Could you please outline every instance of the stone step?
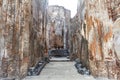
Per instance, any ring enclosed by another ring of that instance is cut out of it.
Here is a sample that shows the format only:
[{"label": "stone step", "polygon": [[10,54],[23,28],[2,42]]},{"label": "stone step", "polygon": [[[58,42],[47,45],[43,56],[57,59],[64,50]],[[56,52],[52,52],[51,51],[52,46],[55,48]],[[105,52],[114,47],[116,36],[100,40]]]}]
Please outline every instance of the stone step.
[{"label": "stone step", "polygon": [[51,57],[50,62],[69,62],[71,60],[66,57]]}]

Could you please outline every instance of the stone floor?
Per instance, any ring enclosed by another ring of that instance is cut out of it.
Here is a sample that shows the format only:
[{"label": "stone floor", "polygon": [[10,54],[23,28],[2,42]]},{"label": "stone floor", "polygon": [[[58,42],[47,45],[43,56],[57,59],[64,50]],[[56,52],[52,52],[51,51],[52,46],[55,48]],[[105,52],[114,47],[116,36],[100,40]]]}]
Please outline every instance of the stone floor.
[{"label": "stone floor", "polygon": [[78,74],[76,68],[74,66],[75,63],[73,62],[51,62],[44,67],[46,68],[44,68],[39,76],[35,76],[27,77],[23,80],[96,80],[91,76],[87,76]]}]

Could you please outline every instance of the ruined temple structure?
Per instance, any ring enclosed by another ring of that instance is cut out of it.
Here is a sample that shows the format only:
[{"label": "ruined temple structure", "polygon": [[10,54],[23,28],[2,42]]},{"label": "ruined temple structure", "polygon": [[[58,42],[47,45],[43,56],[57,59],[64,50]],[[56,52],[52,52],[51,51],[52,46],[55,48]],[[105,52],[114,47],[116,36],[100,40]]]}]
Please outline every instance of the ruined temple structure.
[{"label": "ruined temple structure", "polygon": [[47,41],[48,39],[47,44],[49,49],[56,48],[67,48],[68,46],[68,34],[70,27],[70,17],[71,15],[70,10],[65,9],[64,7],[55,5],[56,6],[49,6],[48,9],[48,17],[47,30],[48,34],[47,32]]},{"label": "ruined temple structure", "polygon": [[49,50],[53,49],[67,49],[69,52],[69,57],[72,62],[76,59],[80,59],[80,60],[83,64],[85,66],[90,70],[92,76],[96,78],[99,77],[103,77],[115,80],[120,80],[120,0],[78,0],[77,11],[76,15],[72,18],[71,19],[71,14],[70,10],[63,8],[65,7],[55,5],[51,6],[48,5],[48,0],[0,0],[0,80],[3,79],[8,80],[10,79],[21,80],[27,76],[28,70],[30,68],[36,65],[39,61],[44,59],[44,58],[49,56],[48,54]]}]

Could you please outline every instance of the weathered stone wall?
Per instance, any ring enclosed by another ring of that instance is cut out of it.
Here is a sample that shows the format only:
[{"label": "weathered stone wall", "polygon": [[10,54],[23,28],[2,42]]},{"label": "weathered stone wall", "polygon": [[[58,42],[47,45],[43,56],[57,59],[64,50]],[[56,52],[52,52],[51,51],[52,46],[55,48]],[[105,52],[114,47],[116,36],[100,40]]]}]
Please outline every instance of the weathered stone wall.
[{"label": "weathered stone wall", "polygon": [[67,39],[68,31],[70,24],[70,15],[71,15],[69,10],[68,10],[61,6],[55,6],[57,5],[53,6],[49,6],[48,11],[48,19],[47,30],[46,34],[47,32],[47,44],[49,48],[49,49],[54,48],[63,48],[64,47],[65,48],[66,46],[66,49],[68,44]]},{"label": "weathered stone wall", "polygon": [[2,45],[0,51],[0,68],[0,77],[14,77],[19,78],[17,77],[22,76],[26,74],[27,70],[28,59],[29,49],[29,25],[31,22],[31,1],[27,1],[21,0],[22,1],[16,0],[1,0],[0,3],[0,35],[1,33],[0,40],[0,45]]},{"label": "weathered stone wall", "polygon": [[73,49],[72,53],[76,55],[80,58],[84,65],[88,67],[93,75],[96,77],[105,77],[117,79],[118,77],[120,80],[120,64],[119,57],[120,59],[118,47],[119,45],[119,29],[118,27],[120,23],[119,22],[119,7],[120,9],[119,2],[120,4],[119,0],[80,0],[78,2],[78,11],[76,15],[72,20],[71,28],[76,26],[77,29],[72,30],[75,32],[72,34],[71,35],[72,41],[71,41],[73,46],[70,46],[74,48]]},{"label": "weathered stone wall", "polygon": [[33,17],[31,18],[32,20],[32,24],[31,24],[32,26],[30,28],[30,59],[31,63],[30,61],[30,66],[32,66],[36,64],[37,62],[38,61],[42,59],[45,55],[44,52],[45,54],[47,49],[46,44],[46,32],[47,18],[47,7],[48,3],[47,0],[32,0],[32,10],[31,10],[33,14]]},{"label": "weathered stone wall", "polygon": [[[46,23],[45,18],[47,18],[43,15],[46,15],[46,5],[47,7],[46,1],[48,0],[0,0],[0,78],[7,77],[20,79],[25,76],[26,76],[28,67],[29,64],[31,66],[35,64],[38,59],[44,51],[43,51],[45,40],[44,36],[41,40],[41,38],[43,36],[39,35],[39,33],[41,34],[45,33],[44,29],[46,25],[44,24]],[[38,27],[42,27],[38,29],[41,31],[35,32],[35,31]],[[43,43],[42,48],[41,47],[41,43]],[[33,10],[35,7],[36,11]],[[39,19],[36,19],[37,18]]]}]

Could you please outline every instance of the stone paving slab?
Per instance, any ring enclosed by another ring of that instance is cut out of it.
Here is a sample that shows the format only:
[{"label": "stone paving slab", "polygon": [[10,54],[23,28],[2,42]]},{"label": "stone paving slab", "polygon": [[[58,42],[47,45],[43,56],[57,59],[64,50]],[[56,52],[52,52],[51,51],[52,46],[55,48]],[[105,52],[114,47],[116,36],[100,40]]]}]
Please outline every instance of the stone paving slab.
[{"label": "stone paving slab", "polygon": [[91,76],[87,76],[78,74],[76,68],[74,66],[74,62],[49,62],[51,63],[47,64],[39,76],[29,76],[24,79],[25,80],[96,80]]}]

